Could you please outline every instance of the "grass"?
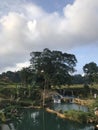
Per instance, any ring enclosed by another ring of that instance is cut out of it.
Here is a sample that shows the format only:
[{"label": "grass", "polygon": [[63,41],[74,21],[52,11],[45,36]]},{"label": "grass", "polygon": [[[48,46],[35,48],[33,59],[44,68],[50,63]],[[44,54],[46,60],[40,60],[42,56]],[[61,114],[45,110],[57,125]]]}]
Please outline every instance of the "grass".
[{"label": "grass", "polygon": [[64,113],[65,117],[68,117],[68,119],[76,121],[80,123],[93,123],[98,122],[98,118],[96,115],[95,117],[94,111],[82,112],[84,111],[69,110],[71,111],[65,111]]}]

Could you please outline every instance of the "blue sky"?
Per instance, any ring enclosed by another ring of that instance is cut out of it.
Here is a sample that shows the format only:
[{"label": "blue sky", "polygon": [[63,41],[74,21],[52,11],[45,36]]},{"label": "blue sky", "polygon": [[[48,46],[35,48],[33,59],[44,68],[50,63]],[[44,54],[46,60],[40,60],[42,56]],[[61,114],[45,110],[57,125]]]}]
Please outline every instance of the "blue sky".
[{"label": "blue sky", "polygon": [[48,12],[52,12],[57,11],[61,13],[62,13],[62,8],[66,6],[68,4],[72,4],[74,0],[28,0],[42,7],[42,9],[43,7],[45,11],[46,10]]},{"label": "blue sky", "polygon": [[98,6],[98,1],[96,0],[41,0],[3,0],[5,1],[0,0],[0,60],[0,73],[9,70],[16,71],[19,69],[24,66],[29,66],[30,52],[35,51],[42,51],[42,49],[46,48],[46,47],[53,50],[60,50],[64,52],[75,54],[76,57],[78,61],[76,68],[77,72],[75,73],[79,73],[81,74],[83,73],[82,69],[85,64],[94,61],[97,65],[98,63],[98,58],[97,56],[98,52],[97,47],[98,49],[98,12],[97,14]]},{"label": "blue sky", "polygon": [[83,69],[82,69],[85,64],[92,62],[95,62],[98,66],[98,55],[97,57],[98,53],[98,48],[97,50],[98,47],[96,45],[90,44],[91,45],[87,45],[80,47],[76,47],[76,48],[69,51],[67,52],[75,54],[76,58],[77,58],[78,62],[76,67],[77,71],[76,73],[79,74],[77,73],[82,74],[83,74]]}]

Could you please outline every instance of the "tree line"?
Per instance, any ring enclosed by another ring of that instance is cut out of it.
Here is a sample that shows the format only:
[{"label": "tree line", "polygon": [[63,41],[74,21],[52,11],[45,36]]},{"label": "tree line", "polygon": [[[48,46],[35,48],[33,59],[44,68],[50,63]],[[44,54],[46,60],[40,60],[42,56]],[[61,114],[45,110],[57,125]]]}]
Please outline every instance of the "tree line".
[{"label": "tree line", "polygon": [[76,56],[72,54],[64,53],[60,51],[54,50],[50,50],[47,48],[46,48],[41,52],[42,51],[31,52],[30,55],[31,56],[30,63],[31,63],[29,67],[23,68],[22,69],[22,70],[16,72],[6,71],[8,72],[3,72],[0,76],[0,81],[4,82],[15,83],[22,83],[23,86],[27,86],[28,84],[32,86],[37,86],[42,88],[45,86],[46,88],[50,88],[53,86],[57,86],[75,84],[85,84],[85,83],[89,84],[98,83],[98,67],[96,63],[92,62],[88,63],[83,66],[84,76],[80,75],[82,74],[74,75],[72,74],[76,71],[75,69],[77,62]]}]

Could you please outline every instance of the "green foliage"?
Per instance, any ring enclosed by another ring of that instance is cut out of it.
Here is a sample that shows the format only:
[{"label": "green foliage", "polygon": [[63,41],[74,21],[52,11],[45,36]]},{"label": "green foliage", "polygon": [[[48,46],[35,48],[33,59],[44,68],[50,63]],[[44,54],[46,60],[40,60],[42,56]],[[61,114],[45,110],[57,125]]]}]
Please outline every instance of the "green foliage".
[{"label": "green foliage", "polygon": [[98,108],[98,95],[94,103],[93,104],[93,108]]},{"label": "green foliage", "polygon": [[19,83],[20,82],[20,78],[19,71],[15,72],[8,71],[3,73],[0,75],[0,80],[4,83],[5,82],[10,83],[14,83],[12,82],[16,83]]},{"label": "green foliage", "polygon": [[2,109],[0,112],[0,121],[5,122],[6,120],[5,114],[4,113]]},{"label": "green foliage", "polygon": [[68,116],[70,120],[72,120],[82,123],[87,123],[88,120],[93,118],[94,116],[94,114],[90,112],[77,111],[75,110],[71,110],[69,111],[65,111],[64,113],[65,117]]},{"label": "green foliage", "polygon": [[15,95],[16,91],[16,89],[11,87],[12,88],[5,87],[1,89],[0,88],[0,93],[1,93],[6,96],[6,98],[10,97],[11,95]]},{"label": "green foliage", "polygon": [[87,64],[83,67],[84,72],[89,75],[94,74],[96,74],[98,71],[98,67],[96,63],[92,62],[91,62]]},{"label": "green foliage", "polygon": [[69,84],[71,79],[71,77],[70,73],[74,72],[75,71],[74,68],[76,64],[77,61],[75,56],[71,54],[63,53],[60,51],[52,51],[46,48],[41,52],[33,52],[29,55],[31,55],[31,59],[30,60],[32,69],[34,69],[36,73],[36,79],[38,84],[39,81],[42,85],[43,87],[44,85],[48,88],[50,87],[48,86],[54,85],[58,85]]},{"label": "green foliage", "polygon": [[84,82],[85,80],[83,76],[79,74],[75,74],[77,75],[72,76],[72,84],[84,84]]},{"label": "green foliage", "polygon": [[84,84],[84,87],[85,91],[89,91],[90,88],[88,84]]},{"label": "green foliage", "polygon": [[34,75],[31,69],[29,68],[31,67],[25,67],[27,68],[22,68],[22,70],[20,72],[21,81],[24,87],[27,87],[29,83],[30,84],[31,84],[33,76]]},{"label": "green foliage", "polygon": [[86,81],[91,84],[95,82],[96,83],[98,83],[98,67],[96,63],[92,62],[89,63],[84,66],[83,65],[83,70],[85,74]]}]

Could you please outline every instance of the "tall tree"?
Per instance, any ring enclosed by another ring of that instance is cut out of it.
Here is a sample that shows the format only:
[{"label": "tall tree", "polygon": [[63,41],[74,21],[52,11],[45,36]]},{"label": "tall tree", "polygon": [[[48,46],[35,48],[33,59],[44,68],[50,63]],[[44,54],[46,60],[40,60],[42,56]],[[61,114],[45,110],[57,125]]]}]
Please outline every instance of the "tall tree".
[{"label": "tall tree", "polygon": [[96,63],[92,62],[91,62],[87,64],[83,67],[84,74],[85,72],[85,76],[88,80],[88,83],[92,83],[96,81],[97,81],[98,75],[98,67]]},{"label": "tall tree", "polygon": [[72,54],[63,53],[60,51],[54,51],[54,50],[52,51],[47,48],[46,48],[41,52],[31,52],[30,57],[31,55],[31,59],[30,60],[32,69],[34,69],[35,70],[37,75],[42,82],[43,80],[45,84],[44,85],[48,88],[52,85],[57,85],[68,84],[70,79],[70,74],[74,72],[75,71],[74,67],[75,67],[77,62],[76,57]]}]

